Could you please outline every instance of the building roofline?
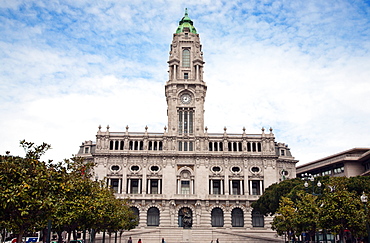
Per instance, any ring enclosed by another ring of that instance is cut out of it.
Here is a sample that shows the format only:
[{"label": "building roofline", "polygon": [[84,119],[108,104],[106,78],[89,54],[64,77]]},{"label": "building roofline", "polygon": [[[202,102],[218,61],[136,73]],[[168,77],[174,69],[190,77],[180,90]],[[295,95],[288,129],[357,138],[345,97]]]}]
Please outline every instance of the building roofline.
[{"label": "building roofline", "polygon": [[360,157],[362,159],[365,155],[369,157],[370,157],[370,148],[366,148],[362,147],[363,148],[354,148],[343,151],[326,157],[310,162],[307,163],[296,167],[296,169],[300,169],[305,167],[308,166],[321,162],[337,157],[341,155],[342,155],[355,152],[358,151],[358,152],[362,152],[365,154]]}]

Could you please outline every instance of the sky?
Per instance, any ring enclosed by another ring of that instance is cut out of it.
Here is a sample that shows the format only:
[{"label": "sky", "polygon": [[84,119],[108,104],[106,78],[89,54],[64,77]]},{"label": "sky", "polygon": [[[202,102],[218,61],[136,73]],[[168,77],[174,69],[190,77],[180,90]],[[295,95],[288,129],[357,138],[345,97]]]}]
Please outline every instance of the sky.
[{"label": "sky", "polygon": [[178,0],[174,1],[160,0],[104,0],[0,0],[0,155],[8,151],[13,155],[24,156],[24,151],[19,146],[19,141],[24,139],[35,144],[48,143],[52,148],[41,159],[60,161],[77,153],[80,145],[87,140],[94,140],[100,124],[104,132],[108,124],[111,132],[123,132],[128,124],[130,132],[144,132],[147,125],[149,132],[163,132],[167,122],[164,86],[168,78],[168,61],[170,43],[186,7],[201,39],[205,62],[204,79],[208,87],[205,106],[205,125],[210,133],[222,133],[225,126],[228,133],[242,133],[244,126],[247,134],[260,134],[262,128],[272,128],[277,142],[288,144],[294,157],[303,164],[355,147],[370,147],[370,0],[317,0],[303,1],[281,0]]}]

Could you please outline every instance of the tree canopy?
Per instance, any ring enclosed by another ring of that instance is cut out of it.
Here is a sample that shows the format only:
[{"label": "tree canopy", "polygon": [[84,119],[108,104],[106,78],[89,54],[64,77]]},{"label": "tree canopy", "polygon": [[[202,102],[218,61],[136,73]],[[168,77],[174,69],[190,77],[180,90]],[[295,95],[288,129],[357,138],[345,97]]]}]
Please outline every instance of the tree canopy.
[{"label": "tree canopy", "polygon": [[253,208],[266,215],[270,215],[274,216],[272,227],[280,234],[286,233],[289,237],[306,233],[313,239],[316,231],[329,231],[333,234],[338,234],[342,240],[345,232],[350,232],[353,237],[361,237],[366,235],[365,222],[369,222],[369,214],[365,210],[365,205],[359,200],[362,193],[368,194],[370,191],[370,177],[326,177],[311,178],[306,188],[303,181],[297,178],[284,181],[278,184],[271,185],[259,199],[251,205]]},{"label": "tree canopy", "polygon": [[105,229],[112,231],[132,229],[136,224],[134,215],[127,200],[116,199],[112,190],[108,188],[100,181],[93,181],[91,172],[94,164],[85,162],[82,158],[73,158],[57,163],[50,161],[44,162],[39,159],[51,146],[45,143],[39,146],[23,140],[20,144],[24,148],[26,153],[25,157],[7,155],[0,155],[0,227],[18,234],[18,242],[21,242],[22,236],[25,232],[39,230],[46,228],[48,220],[52,221],[53,228],[59,235],[63,231],[71,232],[75,230],[92,229],[96,232]]}]

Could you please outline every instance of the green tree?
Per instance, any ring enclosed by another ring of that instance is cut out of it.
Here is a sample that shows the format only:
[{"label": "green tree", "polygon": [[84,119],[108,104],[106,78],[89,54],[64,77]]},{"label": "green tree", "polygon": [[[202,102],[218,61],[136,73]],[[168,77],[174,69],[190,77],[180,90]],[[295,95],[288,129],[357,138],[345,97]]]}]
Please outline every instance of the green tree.
[{"label": "green tree", "polygon": [[318,196],[314,195],[301,191],[297,193],[296,208],[297,208],[296,213],[297,218],[296,220],[297,224],[296,232],[300,234],[306,231],[309,235],[311,240],[313,241],[316,232],[319,224],[320,201]]},{"label": "green tree", "polygon": [[297,226],[297,211],[296,207],[294,203],[290,198],[286,197],[282,197],[280,201],[278,210],[276,211],[276,215],[273,220],[272,225],[272,229],[278,231],[276,232],[280,235],[287,234],[289,240],[290,240],[295,237]]},{"label": "green tree", "polygon": [[21,146],[25,149],[26,153],[25,158],[14,156],[5,155],[0,156],[0,201],[1,221],[6,223],[6,227],[14,232],[18,233],[18,242],[20,242],[25,231],[33,231],[35,227],[44,224],[51,214],[51,210],[55,200],[53,196],[57,187],[50,178],[53,177],[54,170],[49,166],[52,161],[43,162],[38,159],[51,147],[45,143],[37,147],[34,143],[25,142],[23,139]]},{"label": "green tree", "polygon": [[285,196],[285,197],[288,196],[295,187],[300,186],[303,188],[302,181],[298,178],[294,178],[296,179],[292,179],[281,181],[283,182],[273,184],[266,189],[263,194],[257,201],[252,203],[252,206],[254,210],[256,210],[265,215],[274,215],[279,207],[279,205],[281,198]]},{"label": "green tree", "polygon": [[121,230],[129,230],[135,226],[135,217],[130,208],[127,200],[116,199],[112,190],[105,187],[103,183],[91,180],[94,163],[86,163],[82,158],[74,158],[57,163],[39,161],[41,156],[51,147],[45,143],[39,146],[29,142],[21,141],[21,145],[26,151],[26,158],[6,155],[0,157],[0,226],[19,234],[17,242],[21,242],[23,232],[38,230],[45,228],[48,220],[52,221],[53,229],[61,236],[61,231],[68,231],[70,236],[76,230],[96,230],[107,229],[116,231]]},{"label": "green tree", "polygon": [[342,241],[345,235],[345,231],[349,231],[353,236],[360,236],[365,234],[365,218],[364,209],[359,197],[355,192],[348,191],[346,186],[349,179],[344,177],[331,177],[329,181],[330,187],[325,189],[322,199],[321,209],[319,215],[320,220],[319,223],[321,229],[330,229],[332,233],[339,234]]}]

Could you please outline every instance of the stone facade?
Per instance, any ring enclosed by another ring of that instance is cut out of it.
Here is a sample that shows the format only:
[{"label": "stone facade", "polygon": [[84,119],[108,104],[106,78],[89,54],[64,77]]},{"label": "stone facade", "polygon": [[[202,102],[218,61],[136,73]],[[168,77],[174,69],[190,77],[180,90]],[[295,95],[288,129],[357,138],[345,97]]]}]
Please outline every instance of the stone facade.
[{"label": "stone facade", "polygon": [[[97,179],[104,179],[115,192],[118,198],[129,198],[133,208],[139,219],[139,226],[128,233],[151,242],[157,241],[164,236],[167,242],[203,242],[218,238],[225,243],[233,235],[234,242],[262,242],[267,237],[271,241],[274,234],[270,227],[271,218],[265,218],[251,209],[251,203],[256,200],[268,186],[285,178],[296,177],[295,165],[297,161],[293,158],[287,145],[276,142],[271,128],[268,132],[263,128],[261,134],[246,134],[245,129],[239,134],[230,134],[225,127],[222,133],[209,133],[204,125],[204,104],[208,87],[203,80],[203,54],[199,36],[186,12],[173,38],[169,59],[169,79],[165,85],[168,119],[168,125],[161,133],[150,133],[146,127],[144,132],[129,132],[129,126],[123,132],[111,132],[108,126],[104,131],[100,126],[96,136],[96,142],[86,141],[80,147],[78,155],[97,163],[94,172]],[[182,236],[174,237],[172,232],[178,232]]]}]

